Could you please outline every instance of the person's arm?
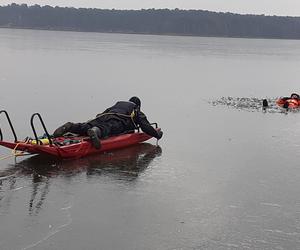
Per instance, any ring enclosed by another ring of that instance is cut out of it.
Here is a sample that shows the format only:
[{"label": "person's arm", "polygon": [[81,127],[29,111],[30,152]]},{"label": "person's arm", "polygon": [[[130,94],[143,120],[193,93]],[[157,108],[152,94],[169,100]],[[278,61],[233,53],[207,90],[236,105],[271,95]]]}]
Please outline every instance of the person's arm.
[{"label": "person's arm", "polygon": [[149,121],[147,119],[146,115],[140,111],[139,111],[137,119],[137,122],[140,127],[142,130],[144,132],[149,135],[158,139],[160,139],[162,137],[163,133],[162,131],[158,131],[151,126]]}]

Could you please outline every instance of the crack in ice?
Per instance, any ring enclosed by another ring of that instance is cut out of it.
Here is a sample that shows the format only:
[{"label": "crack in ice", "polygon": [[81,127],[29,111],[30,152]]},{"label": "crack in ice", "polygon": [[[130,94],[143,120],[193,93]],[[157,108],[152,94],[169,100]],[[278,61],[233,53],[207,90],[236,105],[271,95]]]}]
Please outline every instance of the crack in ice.
[{"label": "crack in ice", "polygon": [[[50,232],[42,239],[21,249],[22,250],[27,250],[34,247],[38,245],[44,241],[48,239],[59,232],[61,232],[63,230],[72,223],[72,219],[71,214],[69,210],[71,207],[72,209],[72,205],[69,205],[71,206],[61,208],[61,210],[63,210],[67,211],[68,222],[56,228],[54,231]],[[51,228],[51,225],[49,225],[49,228]]]}]

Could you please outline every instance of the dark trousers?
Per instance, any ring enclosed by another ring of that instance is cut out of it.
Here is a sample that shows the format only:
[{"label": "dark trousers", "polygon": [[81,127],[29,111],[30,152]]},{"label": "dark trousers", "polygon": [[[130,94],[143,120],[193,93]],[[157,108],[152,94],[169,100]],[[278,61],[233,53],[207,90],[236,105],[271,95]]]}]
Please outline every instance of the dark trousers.
[{"label": "dark trousers", "polygon": [[121,134],[128,130],[130,130],[124,121],[118,119],[106,117],[100,117],[84,123],[73,123],[69,131],[70,132],[81,135],[87,135],[88,128],[89,129],[93,127],[97,127],[100,129],[101,133],[101,138],[108,137],[108,136]]}]

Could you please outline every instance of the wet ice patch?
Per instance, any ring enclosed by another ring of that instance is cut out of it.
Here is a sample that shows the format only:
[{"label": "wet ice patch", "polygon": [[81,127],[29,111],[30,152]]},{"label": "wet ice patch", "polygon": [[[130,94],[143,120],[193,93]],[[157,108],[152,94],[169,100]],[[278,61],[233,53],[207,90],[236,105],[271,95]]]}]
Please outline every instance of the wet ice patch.
[{"label": "wet ice patch", "polygon": [[277,204],[264,202],[265,203],[261,203],[261,205],[265,206],[274,207],[281,208],[281,205]]}]

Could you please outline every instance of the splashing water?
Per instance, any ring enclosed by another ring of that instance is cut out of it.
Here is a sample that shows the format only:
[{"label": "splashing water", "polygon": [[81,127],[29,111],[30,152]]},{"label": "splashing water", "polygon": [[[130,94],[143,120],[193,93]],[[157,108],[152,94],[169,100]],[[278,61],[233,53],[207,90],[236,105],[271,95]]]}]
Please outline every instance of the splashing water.
[{"label": "splashing water", "polygon": [[277,98],[265,98],[268,102],[268,107],[264,108],[263,107],[263,98],[258,98],[254,97],[250,98],[246,97],[222,97],[219,99],[210,101],[208,102],[214,106],[218,106],[221,105],[233,108],[240,110],[243,110],[251,112],[261,111],[271,113],[287,113],[287,111],[294,112],[299,112],[299,109],[286,109],[279,107],[276,103]]}]

